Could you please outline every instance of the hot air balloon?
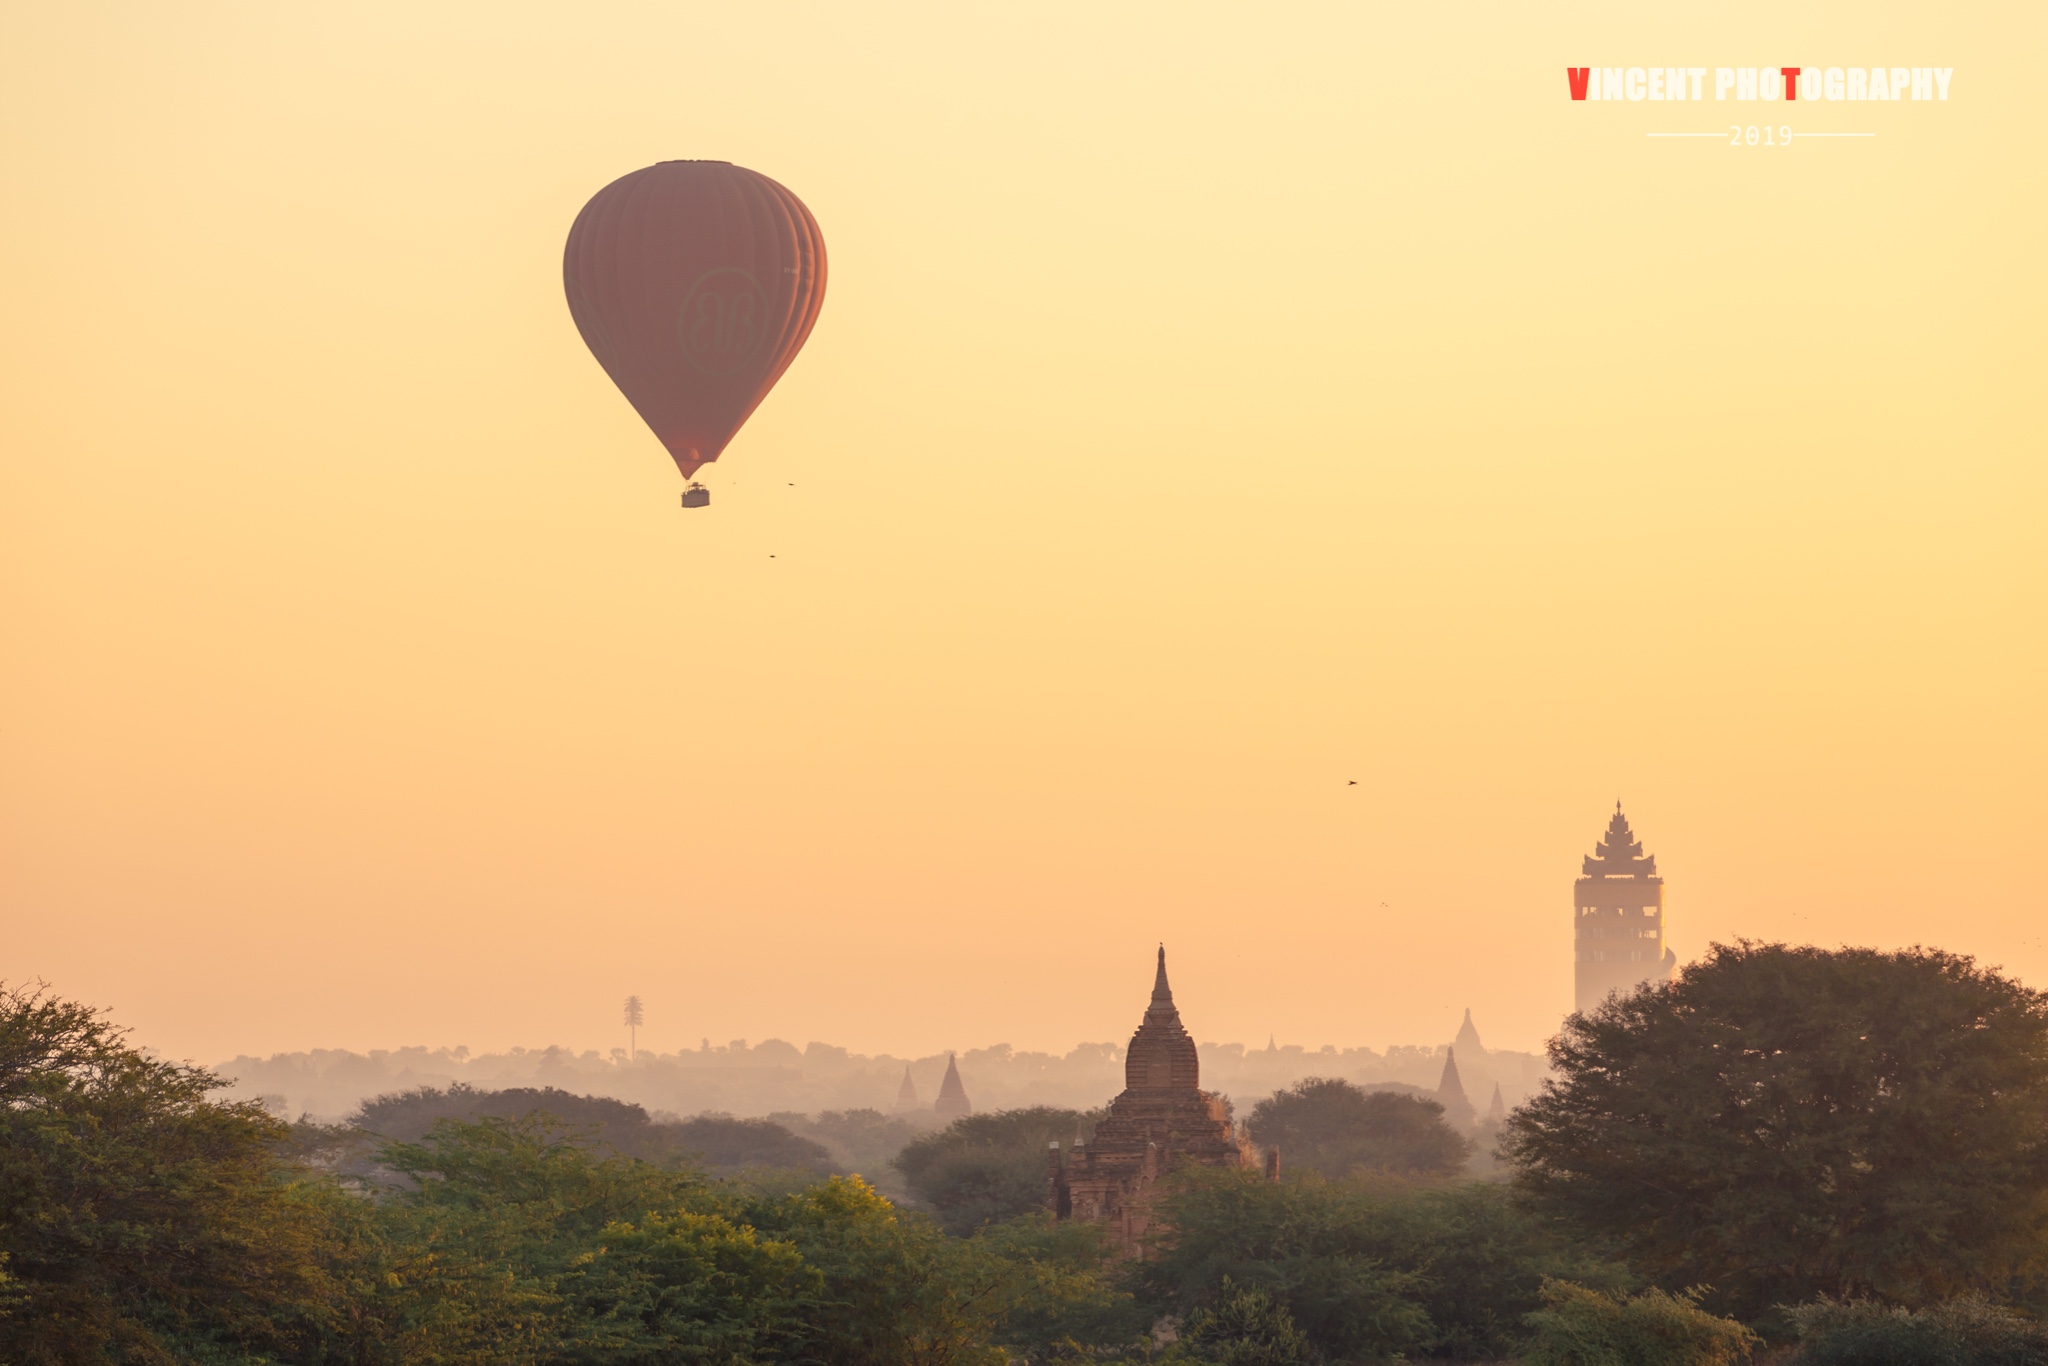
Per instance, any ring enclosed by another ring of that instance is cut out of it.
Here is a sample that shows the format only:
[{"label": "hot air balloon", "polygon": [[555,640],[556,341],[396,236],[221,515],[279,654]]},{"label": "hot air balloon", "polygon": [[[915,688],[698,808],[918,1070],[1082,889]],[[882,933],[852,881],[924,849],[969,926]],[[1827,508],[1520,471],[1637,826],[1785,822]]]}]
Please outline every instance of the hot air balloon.
[{"label": "hot air balloon", "polygon": [[818,317],[826,285],[826,256],[821,232],[808,210],[788,189],[757,173],[723,161],[667,161],[632,172],[601,189],[582,209],[570,231],[564,254],[564,286],[575,325],[600,364],[669,452],[687,481],[683,507],[707,506],[710,493],[692,478],[701,465],[714,462],[795,358]]}]

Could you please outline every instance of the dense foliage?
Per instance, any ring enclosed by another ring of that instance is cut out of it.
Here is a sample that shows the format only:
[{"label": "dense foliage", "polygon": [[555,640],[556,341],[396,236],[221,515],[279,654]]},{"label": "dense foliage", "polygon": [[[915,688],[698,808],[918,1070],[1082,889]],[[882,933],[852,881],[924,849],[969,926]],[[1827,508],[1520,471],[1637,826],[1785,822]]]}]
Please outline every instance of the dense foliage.
[{"label": "dense foliage", "polygon": [[1506,1188],[1482,1182],[1430,1188],[1386,1181],[1329,1182],[1309,1174],[1273,1183],[1248,1172],[1187,1172],[1164,1206],[1176,1233],[1159,1257],[1140,1271],[1146,1297],[1162,1309],[1187,1314],[1225,1294],[1225,1284],[1268,1292],[1320,1352],[1338,1361],[1421,1354],[1483,1359],[1508,1355],[1525,1336],[1523,1317],[1541,1306],[1545,1279],[1562,1277],[1602,1285],[1619,1284],[1621,1269],[1601,1263],[1516,1207]]},{"label": "dense foliage", "polygon": [[216,1104],[206,1097],[218,1080],[201,1070],[144,1057],[86,1007],[50,998],[38,990],[0,987],[0,1264],[9,1274],[6,1317],[0,1319],[0,1359],[18,1366],[111,1360],[163,1361],[181,1353],[191,1358],[239,1344],[251,1350],[279,1346],[288,1335],[274,1309],[324,1294],[317,1198],[280,1171],[273,1152],[286,1130],[254,1104]]},{"label": "dense foliage", "polygon": [[1553,1282],[1543,1287],[1544,1308],[1529,1315],[1527,1321],[1534,1331],[1523,1358],[1527,1366],[1735,1366],[1748,1358],[1760,1339],[1741,1324],[1701,1309],[1697,1290],[1675,1294],[1654,1288],[1633,1296],[1606,1293],[1565,1282]]},{"label": "dense foliage", "polygon": [[1621,1251],[1632,1265],[1666,1287],[1712,1284],[1717,1302],[1746,1315],[1821,1295],[1871,1295],[1914,1306],[1975,1289],[1990,1290],[2034,1269],[2048,1244],[2048,1005],[2040,994],[1962,957],[1924,949],[1890,953],[1744,944],[1717,947],[1668,986],[1646,988],[1567,1021],[1551,1052],[1560,1077],[1510,1119],[1503,1144],[1531,1198]]},{"label": "dense foliage", "polygon": [[1445,1123],[1443,1106],[1432,1099],[1388,1091],[1368,1091],[1341,1079],[1309,1078],[1256,1104],[1247,1118],[1251,1136],[1261,1147],[1277,1147],[1286,1168],[1311,1170],[1335,1178],[1362,1171],[1441,1177],[1459,1172],[1472,1152],[1473,1142]]},{"label": "dense foliage", "polygon": [[686,1120],[655,1121],[641,1106],[606,1097],[576,1095],[550,1087],[483,1091],[457,1082],[444,1089],[427,1087],[376,1097],[362,1105],[354,1122],[364,1133],[388,1140],[418,1141],[442,1120],[521,1119],[533,1114],[546,1114],[568,1140],[660,1164],[686,1160],[708,1171],[735,1174],[758,1168],[828,1174],[833,1170],[832,1154],[821,1144],[771,1120],[705,1114]]},{"label": "dense foliage", "polygon": [[1866,1300],[1849,1301],[1823,1300],[1791,1310],[1791,1318],[1800,1340],[1795,1366],[2048,1366],[2048,1327],[1976,1294],[1917,1311]]},{"label": "dense foliage", "polygon": [[1285,1308],[1262,1288],[1239,1288],[1226,1276],[1212,1305],[1196,1313],[1188,1323],[1187,1341],[1193,1349],[1222,1366],[1303,1366],[1314,1359],[1314,1347],[1307,1335],[1300,1331]]},{"label": "dense foliage", "polygon": [[914,1195],[936,1212],[946,1231],[962,1235],[993,1221],[1000,1221],[1047,1208],[1048,1144],[1066,1142],[1092,1131],[1094,1115],[1070,1110],[1038,1107],[966,1116],[940,1132],[921,1137],[906,1145],[892,1162]]},{"label": "dense foliage", "polygon": [[18,1366],[90,1362],[519,1363],[816,1362],[848,1365],[987,1362],[998,1339],[1022,1344],[1112,1315],[1126,1300],[1106,1285],[1094,1232],[1025,1219],[978,1238],[950,1238],[921,1216],[905,1216],[857,1178],[823,1178],[786,1192],[610,1154],[553,1117],[440,1119],[419,1142],[386,1143],[376,1155],[381,1185],[353,1184],[330,1170],[338,1139],[331,1130],[294,1135],[254,1106],[208,1100],[218,1077],[143,1057],[85,1008],[21,990],[0,991],[0,1246],[10,1278],[0,1285],[0,1360]]}]

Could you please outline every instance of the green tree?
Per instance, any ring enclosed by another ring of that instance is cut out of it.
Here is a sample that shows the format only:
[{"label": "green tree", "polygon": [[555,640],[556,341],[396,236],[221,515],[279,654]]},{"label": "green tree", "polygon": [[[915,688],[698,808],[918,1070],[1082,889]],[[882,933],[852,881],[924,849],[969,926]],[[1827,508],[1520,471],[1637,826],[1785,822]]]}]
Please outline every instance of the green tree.
[{"label": "green tree", "polygon": [[946,1231],[963,1236],[986,1223],[1005,1220],[1045,1208],[1047,1191],[1047,1152],[1049,1143],[1073,1140],[1078,1128],[1092,1129],[1093,1115],[1046,1106],[965,1116],[938,1133],[926,1135],[907,1144],[892,1161],[917,1199],[933,1209]]},{"label": "green tree", "polygon": [[330,1290],[323,1268],[319,1204],[277,1155],[288,1129],[253,1104],[209,1100],[222,1079],[198,1068],[147,1057],[86,1006],[56,999],[40,988],[0,986],[0,1259],[10,1278],[8,1312],[0,1318],[0,1359],[17,1366],[88,1362],[253,1361],[292,1350]]},{"label": "green tree", "polygon": [[[344,1312],[336,1316],[334,1355],[367,1363],[430,1361],[454,1366],[571,1360],[592,1343],[641,1349],[681,1335],[678,1302],[715,1306],[720,1296],[695,1285],[667,1285],[673,1295],[636,1338],[623,1328],[636,1279],[628,1256],[594,1269],[612,1229],[657,1266],[659,1236],[645,1227],[650,1215],[718,1214],[711,1186],[695,1172],[664,1170],[634,1159],[605,1157],[572,1140],[552,1116],[532,1114],[517,1120],[442,1121],[418,1144],[394,1143],[383,1148],[378,1161],[402,1183],[369,1207],[337,1253],[337,1272],[349,1286]],[[735,1331],[714,1317],[699,1326],[708,1339]],[[683,1230],[715,1243],[705,1226],[684,1221]],[[693,1264],[672,1249],[666,1265],[683,1271]]]},{"label": "green tree", "polygon": [[1867,1300],[1843,1301],[1825,1299],[1788,1310],[1799,1339],[1796,1366],[2043,1366],[2048,1363],[2048,1327],[1978,1295],[1970,1295],[1917,1311]]},{"label": "green tree", "polygon": [[666,1165],[686,1164],[723,1175],[766,1169],[822,1176],[832,1172],[832,1156],[824,1146],[770,1120],[707,1114],[680,1121],[655,1122],[641,1106],[606,1097],[580,1095],[551,1088],[476,1089],[458,1081],[445,1089],[427,1087],[379,1096],[362,1104],[353,1122],[357,1128],[380,1139],[416,1143],[443,1120],[524,1119],[542,1115],[567,1138],[591,1149]]},{"label": "green tree", "polygon": [[370,1364],[432,1362],[448,1366],[529,1363],[807,1362],[830,1366],[906,1363],[959,1366],[990,1360],[1004,1335],[1029,1337],[1037,1317],[1103,1306],[1115,1299],[1070,1231],[1010,1227],[966,1240],[947,1237],[924,1216],[902,1214],[857,1178],[832,1178],[785,1195],[601,1154],[568,1139],[546,1115],[442,1123],[420,1144],[390,1145],[381,1159],[403,1184],[381,1196],[344,1257],[349,1294],[325,1347],[330,1358]]},{"label": "green tree", "polygon": [[1551,1282],[1544,1290],[1545,1307],[1527,1316],[1534,1333],[1523,1358],[1527,1366],[1733,1366],[1746,1360],[1760,1339],[1740,1323],[1713,1315],[1700,1307],[1698,1290],[1672,1294],[1655,1288],[1634,1296],[1615,1295],[1564,1282]]},{"label": "green tree", "polygon": [[1549,1051],[1559,1077],[1509,1119],[1503,1144],[1521,1187],[1538,1205],[1619,1248],[1638,1269],[1666,1286],[1713,1284],[1720,1302],[1745,1315],[1818,1295],[1872,1295],[1916,1305],[2031,1271],[2048,1245],[2048,1016],[2042,995],[1960,956],[1934,951],[1825,950],[1747,943],[1717,947],[1670,985],[1648,986],[1569,1020]]},{"label": "green tree", "polygon": [[1203,1356],[1226,1366],[1302,1366],[1312,1359],[1313,1349],[1306,1335],[1295,1326],[1287,1310],[1262,1289],[1237,1287],[1227,1276],[1220,1285],[1216,1303],[1191,1317],[1186,1338]]},{"label": "green tree", "polygon": [[561,1280],[568,1328],[554,1360],[597,1366],[766,1360],[803,1336],[800,1308],[819,1299],[823,1280],[791,1243],[774,1240],[716,1214],[681,1212],[671,1215],[649,1214],[636,1223],[615,1223],[602,1230],[598,1246],[575,1262]]},{"label": "green tree", "polygon": [[1540,1307],[1542,1287],[1548,1278],[1565,1276],[1618,1285],[1619,1270],[1594,1258],[1515,1205],[1509,1190],[1481,1181],[1435,1188],[1377,1178],[1332,1182],[1310,1173],[1271,1183],[1247,1172],[1189,1170],[1174,1177],[1160,1210],[1174,1230],[1156,1259],[1138,1270],[1147,1305],[1156,1313],[1187,1313],[1215,1302],[1224,1283],[1268,1292],[1321,1353],[1337,1361],[1425,1354],[1477,1360],[1512,1355],[1527,1337],[1524,1315]]},{"label": "green tree", "polygon": [[819,1362],[829,1366],[958,1366],[1006,1359],[995,1343],[1025,1313],[1054,1301],[1100,1299],[1103,1290],[1094,1275],[1051,1252],[1044,1240],[994,1230],[966,1239],[948,1237],[925,1216],[901,1214],[859,1178],[835,1178],[780,1199],[751,1201],[741,1212],[746,1223],[794,1245],[822,1279],[818,1291],[801,1305],[802,1329],[785,1359]]},{"label": "green tree", "polygon": [[1526,1316],[1541,1306],[1545,1284],[1559,1278],[1613,1292],[1628,1282],[1625,1268],[1597,1256],[1553,1220],[1536,1216],[1504,1186],[1495,1182],[1471,1181],[1444,1187],[1383,1195],[1401,1231],[1401,1256],[1423,1271],[1418,1293],[1433,1327],[1428,1353],[1460,1360],[1496,1360],[1519,1353],[1529,1337]]},{"label": "green tree", "polygon": [[1283,1167],[1311,1169],[1331,1178],[1341,1178],[1361,1169],[1408,1175],[1453,1175],[1463,1167],[1474,1145],[1444,1122],[1444,1106],[1431,1099],[1391,1091],[1370,1092],[1342,1079],[1308,1078],[1256,1104],[1247,1120],[1252,1138],[1261,1145],[1279,1147]]}]

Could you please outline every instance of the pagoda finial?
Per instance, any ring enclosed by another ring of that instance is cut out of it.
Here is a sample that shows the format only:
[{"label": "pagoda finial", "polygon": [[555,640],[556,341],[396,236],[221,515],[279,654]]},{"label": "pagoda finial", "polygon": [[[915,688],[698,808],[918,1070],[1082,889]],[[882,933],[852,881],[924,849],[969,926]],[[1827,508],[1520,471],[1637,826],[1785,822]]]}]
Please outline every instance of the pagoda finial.
[{"label": "pagoda finial", "polygon": [[1158,947],[1156,976],[1151,1000],[1154,1007],[1172,1007],[1173,1000],[1167,976],[1163,942]]}]

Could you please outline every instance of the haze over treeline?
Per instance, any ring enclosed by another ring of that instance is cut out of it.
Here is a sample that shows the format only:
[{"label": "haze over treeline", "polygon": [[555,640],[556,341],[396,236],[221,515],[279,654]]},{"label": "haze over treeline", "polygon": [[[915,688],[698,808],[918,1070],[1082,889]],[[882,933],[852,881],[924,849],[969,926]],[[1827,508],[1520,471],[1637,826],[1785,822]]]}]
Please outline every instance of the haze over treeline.
[{"label": "haze over treeline", "polygon": [[[923,1111],[935,1101],[947,1061],[945,1052],[909,1059],[888,1054],[864,1055],[815,1040],[800,1048],[781,1039],[737,1040],[672,1053],[576,1050],[554,1047],[474,1054],[464,1047],[357,1051],[330,1049],[235,1057],[216,1066],[240,1097],[260,1097],[279,1114],[339,1118],[374,1096],[424,1086],[547,1087],[626,1100],[656,1112],[684,1115],[715,1111],[744,1116],[896,1108],[906,1066]],[[1448,1044],[1340,1048],[1205,1042],[1199,1045],[1203,1084],[1244,1107],[1310,1076],[1336,1077],[1368,1085],[1410,1086],[1434,1091],[1441,1078]],[[963,1082],[977,1111],[1045,1105],[1084,1109],[1099,1105],[1124,1087],[1122,1043],[1080,1043],[1064,1054],[1015,1050],[1006,1044],[963,1050],[957,1056]],[[1546,1066],[1535,1053],[1477,1048],[1468,1039],[1457,1046],[1458,1074],[1473,1105],[1484,1109],[1497,1082],[1509,1106],[1534,1092]]]}]

